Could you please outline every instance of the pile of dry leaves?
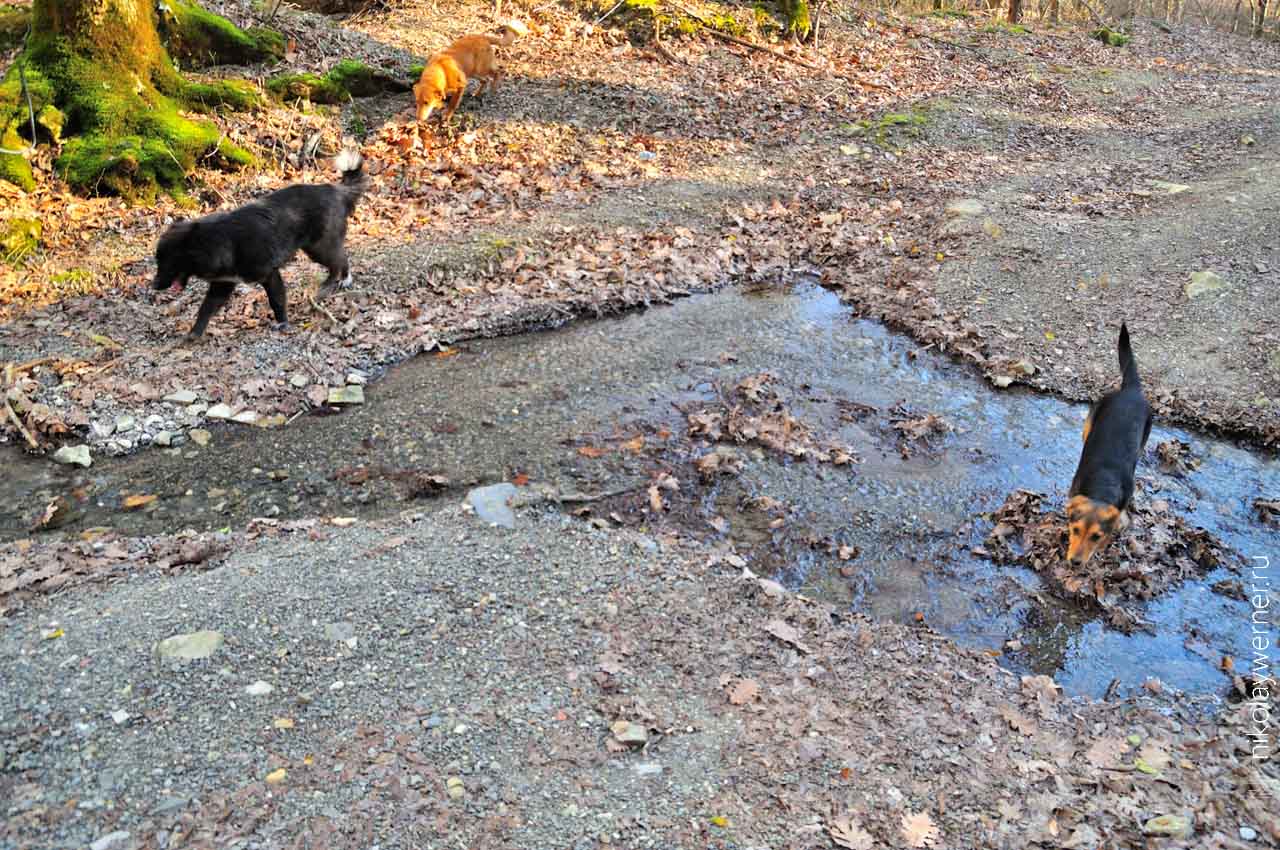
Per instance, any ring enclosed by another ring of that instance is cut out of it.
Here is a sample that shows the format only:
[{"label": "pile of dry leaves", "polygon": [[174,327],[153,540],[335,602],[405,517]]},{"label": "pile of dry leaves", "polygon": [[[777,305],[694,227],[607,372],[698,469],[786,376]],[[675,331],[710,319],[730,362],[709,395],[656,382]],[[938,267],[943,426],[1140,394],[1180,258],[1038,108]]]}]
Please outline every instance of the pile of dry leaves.
[{"label": "pile of dry leaves", "polygon": [[[776,377],[768,373],[760,373],[745,378],[736,385],[727,398],[722,398],[717,404],[686,412],[690,436],[704,438],[710,442],[754,443],[779,454],[795,458],[807,458],[837,466],[847,466],[860,462],[852,448],[815,435],[810,427],[795,417],[776,389]],[[714,471],[718,463],[703,460],[699,462],[698,469],[704,472]]]},{"label": "pile of dry leaves", "polygon": [[1129,632],[1144,625],[1133,605],[1156,597],[1187,579],[1201,576],[1216,567],[1237,565],[1237,557],[1204,529],[1192,527],[1164,501],[1132,503],[1129,508],[1130,526],[1085,565],[1072,565],[1066,558],[1067,522],[1063,513],[1042,508],[1044,495],[1020,489],[1009,495],[1003,505],[990,516],[994,523],[984,545],[974,551],[1001,564],[1021,564],[1038,571],[1058,594],[1101,607],[1112,626]]}]

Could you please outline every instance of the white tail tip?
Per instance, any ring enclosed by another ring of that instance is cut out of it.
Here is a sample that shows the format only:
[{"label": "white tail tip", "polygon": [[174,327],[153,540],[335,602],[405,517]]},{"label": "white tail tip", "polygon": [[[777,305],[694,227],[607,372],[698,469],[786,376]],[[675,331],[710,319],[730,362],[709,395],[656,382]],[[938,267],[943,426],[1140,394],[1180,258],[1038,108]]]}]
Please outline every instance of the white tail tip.
[{"label": "white tail tip", "polygon": [[528,35],[529,31],[527,26],[522,22],[513,18],[506,21],[502,24],[502,28],[510,29],[516,35],[522,37]]},{"label": "white tail tip", "polygon": [[352,149],[342,150],[335,160],[335,167],[341,173],[347,173],[355,171],[359,169],[362,162],[362,158],[358,151]]}]

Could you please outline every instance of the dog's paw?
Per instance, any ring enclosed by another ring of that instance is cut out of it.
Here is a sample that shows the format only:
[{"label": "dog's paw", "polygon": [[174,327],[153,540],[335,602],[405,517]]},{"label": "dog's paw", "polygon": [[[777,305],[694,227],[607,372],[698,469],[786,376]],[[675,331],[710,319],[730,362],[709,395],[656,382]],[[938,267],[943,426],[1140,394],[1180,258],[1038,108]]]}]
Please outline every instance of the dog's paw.
[{"label": "dog's paw", "polygon": [[274,330],[281,333],[286,333],[290,332],[294,329],[292,324],[287,321],[275,323],[273,326]]}]

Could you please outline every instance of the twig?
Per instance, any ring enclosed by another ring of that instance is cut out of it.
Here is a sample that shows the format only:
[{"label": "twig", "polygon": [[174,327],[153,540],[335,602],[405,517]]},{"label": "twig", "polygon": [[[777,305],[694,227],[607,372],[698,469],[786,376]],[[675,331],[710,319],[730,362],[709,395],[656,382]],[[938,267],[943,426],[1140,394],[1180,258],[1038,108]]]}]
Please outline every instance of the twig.
[{"label": "twig", "polygon": [[28,104],[31,135],[31,145],[34,149],[37,142],[33,102],[25,75],[26,52],[32,28],[29,24],[23,40],[23,58],[18,64],[20,83]]},{"label": "twig", "polygon": [[10,403],[6,396],[4,402],[5,411],[8,419],[12,422],[19,432],[25,439],[31,448],[39,448],[39,444],[34,438],[19,418]]},{"label": "twig", "polygon": [[336,327],[339,324],[333,314],[316,301],[315,297],[308,292],[308,300],[313,309],[321,313],[329,319],[332,324]]},{"label": "twig", "polygon": [[655,41],[654,46],[656,51],[663,57],[674,64],[687,64],[687,62],[674,54],[660,41]]},{"label": "twig", "polygon": [[57,361],[58,357],[44,357],[24,363],[9,365],[6,369],[6,379],[7,383],[12,383],[15,376],[40,366],[55,362]]},{"label": "twig", "polygon": [[619,0],[619,2],[595,21],[593,26],[598,26],[606,19],[619,9],[625,2],[625,0]]},{"label": "twig", "polygon": [[571,492],[567,493],[548,492],[547,496],[550,500],[560,504],[567,503],[584,503],[600,501],[640,490],[645,485],[633,485],[603,492],[592,495]]}]

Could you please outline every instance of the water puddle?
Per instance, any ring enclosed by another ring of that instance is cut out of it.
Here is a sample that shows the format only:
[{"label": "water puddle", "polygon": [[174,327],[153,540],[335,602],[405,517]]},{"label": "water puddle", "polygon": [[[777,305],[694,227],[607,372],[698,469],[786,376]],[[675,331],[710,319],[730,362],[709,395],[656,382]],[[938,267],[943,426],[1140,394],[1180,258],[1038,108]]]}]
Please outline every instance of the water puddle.
[{"label": "water puddle", "polygon": [[[1128,635],[1106,628],[1093,614],[1052,598],[1032,571],[997,566],[972,554],[975,515],[997,508],[1015,487],[1041,491],[1060,504],[1078,456],[1083,407],[1019,392],[994,392],[971,373],[870,322],[855,320],[837,298],[815,286],[754,293],[723,292],[616,319],[578,323],[559,331],[465,344],[454,357],[423,357],[397,368],[367,390],[368,404],[336,416],[306,416],[284,430],[215,426],[211,443],[97,461],[90,470],[70,470],[10,452],[0,511],[0,537],[23,537],[44,504],[61,495],[72,508],[61,534],[104,525],[132,534],[241,525],[256,516],[381,515],[406,509],[430,474],[447,476],[455,489],[522,476],[565,492],[593,493],[637,487],[636,503],[655,474],[687,462],[683,407],[715,400],[746,376],[768,371],[795,418],[853,448],[865,461],[853,468],[788,459],[748,446],[737,451],[741,472],[682,495],[681,510],[656,521],[733,545],[757,572],[884,619],[911,622],[917,617],[967,645],[996,650],[1015,638],[1023,647],[1004,661],[1020,669],[1051,673],[1071,692],[1099,695],[1117,678],[1124,693],[1151,677],[1193,692],[1220,690],[1227,681],[1215,667],[1223,654],[1249,658],[1248,604],[1210,589],[1233,574],[1221,568],[1148,604],[1143,613],[1155,630]],[[1166,474],[1149,456],[1139,468],[1144,500],[1164,499],[1190,523],[1206,528],[1242,556],[1280,555],[1275,533],[1253,517],[1253,499],[1280,495],[1280,461],[1180,431],[1156,427],[1150,446],[1174,437],[1190,444],[1203,463],[1185,475]],[[941,415],[954,430],[903,456],[890,420],[905,413]],[[787,506],[785,528],[777,529],[743,506],[766,496]],[[123,509],[130,494],[159,497],[140,511]],[[858,554],[843,559],[818,539]]]}]

